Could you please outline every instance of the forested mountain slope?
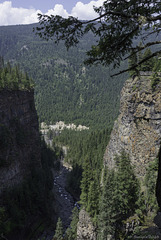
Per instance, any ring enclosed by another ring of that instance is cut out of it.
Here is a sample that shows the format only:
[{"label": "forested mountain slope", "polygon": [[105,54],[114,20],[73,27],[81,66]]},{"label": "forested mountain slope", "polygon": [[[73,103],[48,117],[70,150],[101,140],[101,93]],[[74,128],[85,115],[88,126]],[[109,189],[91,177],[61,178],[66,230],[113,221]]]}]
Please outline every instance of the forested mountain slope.
[{"label": "forested mountain slope", "polygon": [[22,26],[14,26],[0,27],[0,54],[4,57],[5,61],[9,61],[13,64],[19,64],[23,71],[25,71],[35,80],[35,96],[36,106],[40,122],[44,121],[48,123],[51,122],[53,123],[60,120],[67,122],[65,123],[73,122],[77,124],[83,124],[92,127],[99,128],[111,125],[118,114],[119,104],[119,94],[126,76],[124,75],[113,78],[110,77],[111,73],[109,67],[97,66],[88,67],[83,64],[86,49],[94,42],[94,37],[90,34],[89,34],[83,38],[77,48],[72,47],[68,52],[62,42],[57,46],[51,41],[45,41],[36,36],[33,30],[34,25],[24,25]]}]

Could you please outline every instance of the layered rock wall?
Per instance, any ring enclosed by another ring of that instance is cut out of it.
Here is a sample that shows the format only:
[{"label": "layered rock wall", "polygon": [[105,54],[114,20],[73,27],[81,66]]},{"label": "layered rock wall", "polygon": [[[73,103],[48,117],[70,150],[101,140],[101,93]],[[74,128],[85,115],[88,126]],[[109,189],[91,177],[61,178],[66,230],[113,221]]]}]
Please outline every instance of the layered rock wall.
[{"label": "layered rock wall", "polygon": [[33,164],[36,164],[37,168],[41,167],[40,156],[41,153],[40,148],[40,141],[38,121],[37,114],[35,109],[34,98],[34,91],[15,91],[1,90],[0,93],[0,193],[6,188],[21,182],[31,171]]},{"label": "layered rock wall", "polygon": [[110,168],[113,168],[115,165],[115,156],[120,154],[122,150],[129,154],[130,158],[135,169],[136,174],[140,177],[145,176],[146,168],[149,162],[154,160],[158,155],[160,147],[161,139],[161,82],[158,83],[155,88],[152,85],[152,76],[142,76],[139,78],[131,79],[127,80],[122,90],[120,104],[120,114],[118,118],[115,122],[111,137],[104,156],[104,164]]}]

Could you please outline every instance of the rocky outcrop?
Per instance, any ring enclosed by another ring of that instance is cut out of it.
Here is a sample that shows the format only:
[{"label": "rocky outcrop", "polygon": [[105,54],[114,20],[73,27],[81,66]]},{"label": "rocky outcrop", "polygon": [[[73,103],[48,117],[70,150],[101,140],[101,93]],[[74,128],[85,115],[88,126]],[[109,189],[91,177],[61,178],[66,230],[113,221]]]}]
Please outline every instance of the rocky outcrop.
[{"label": "rocky outcrop", "polygon": [[129,154],[130,158],[135,169],[136,174],[140,177],[145,176],[146,168],[149,162],[154,160],[157,156],[160,148],[161,138],[161,81],[156,84],[155,89],[152,84],[152,77],[148,76],[140,76],[142,77],[127,80],[122,90],[120,104],[120,114],[118,118],[115,122],[113,130],[111,134],[111,138],[106,150],[104,157],[104,164],[111,168],[115,167],[115,156],[120,154],[122,150]]},{"label": "rocky outcrop", "polygon": [[96,231],[92,223],[88,213],[83,209],[82,209],[79,214],[79,221],[77,225],[77,240],[96,240]]},{"label": "rocky outcrop", "polygon": [[37,168],[41,167],[40,156],[41,153],[40,148],[40,139],[38,125],[38,120],[34,102],[34,94],[33,90],[29,91],[18,91],[1,90],[0,93],[0,192],[2,192],[5,188],[19,183],[30,173],[31,169],[31,165],[36,164]]}]

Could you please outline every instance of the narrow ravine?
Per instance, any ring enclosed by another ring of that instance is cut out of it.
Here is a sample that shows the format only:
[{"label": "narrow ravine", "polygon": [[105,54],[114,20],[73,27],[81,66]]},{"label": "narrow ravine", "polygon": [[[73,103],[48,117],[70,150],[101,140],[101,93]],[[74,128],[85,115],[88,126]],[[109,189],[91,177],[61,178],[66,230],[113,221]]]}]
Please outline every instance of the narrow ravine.
[{"label": "narrow ravine", "polygon": [[57,210],[61,219],[63,223],[64,229],[65,229],[69,226],[71,221],[70,217],[72,213],[73,208],[76,206],[79,208],[79,204],[75,201],[72,195],[65,189],[66,183],[66,177],[68,173],[69,170],[62,164],[61,163],[59,174],[54,177],[54,185],[53,189],[57,206]]},{"label": "narrow ravine", "polygon": [[[53,170],[53,194],[54,196],[53,209],[54,207],[53,218],[55,222],[58,219],[55,219],[55,214],[61,218],[63,224],[64,230],[65,231],[70,226],[72,211],[74,207],[80,208],[79,204],[77,202],[74,198],[66,189],[66,181],[67,175],[71,169],[71,166],[66,163],[65,165],[64,160],[65,159],[61,159],[60,162],[60,167],[59,171],[57,171]],[[55,229],[51,228],[47,230],[39,237],[39,240],[52,240],[54,234],[54,230]],[[52,147],[52,139],[49,139],[46,133],[43,133],[44,141],[45,139],[46,144]],[[64,146],[62,148],[65,155],[67,154],[67,148],[68,147]]]},{"label": "narrow ravine", "polygon": [[[70,193],[65,189],[66,183],[66,178],[69,171],[69,168],[64,165],[62,161],[60,165],[60,170],[56,172],[54,170],[53,175],[53,183],[54,203],[54,207],[56,214],[61,218],[63,225],[65,231],[70,225],[72,212],[72,211],[75,206],[79,209],[80,207],[79,205]],[[42,234],[39,238],[41,240],[52,240],[54,234],[54,230],[50,228]]]}]

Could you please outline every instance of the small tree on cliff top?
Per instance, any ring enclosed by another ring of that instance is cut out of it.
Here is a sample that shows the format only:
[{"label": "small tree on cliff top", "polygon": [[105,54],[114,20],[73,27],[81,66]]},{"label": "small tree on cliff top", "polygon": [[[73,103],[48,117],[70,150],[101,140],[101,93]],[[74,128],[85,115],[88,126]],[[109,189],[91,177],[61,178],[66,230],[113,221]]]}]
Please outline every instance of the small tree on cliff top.
[{"label": "small tree on cliff top", "polygon": [[[160,1],[156,0],[124,0],[118,1],[114,0],[106,1],[99,7],[93,7],[98,16],[94,19],[87,21],[83,21],[71,16],[65,19],[60,16],[51,16],[39,14],[40,27],[37,27],[37,33],[42,37],[46,39],[53,38],[56,43],[63,39],[67,48],[77,44],[82,36],[91,31],[97,38],[96,45],[92,46],[91,49],[87,53],[88,59],[84,62],[90,65],[100,63],[107,65],[113,63],[115,67],[119,66],[122,61],[129,57],[129,56],[149,47],[154,45],[158,45],[158,49],[147,58],[143,58],[140,62],[136,63],[131,67],[120,72],[118,74],[122,73],[137,67],[144,62],[161,53],[161,42],[157,37],[161,30],[161,8]],[[141,38],[142,46],[138,44],[134,46],[132,41],[137,37]],[[155,40],[151,40],[151,35],[153,35]]]}]

